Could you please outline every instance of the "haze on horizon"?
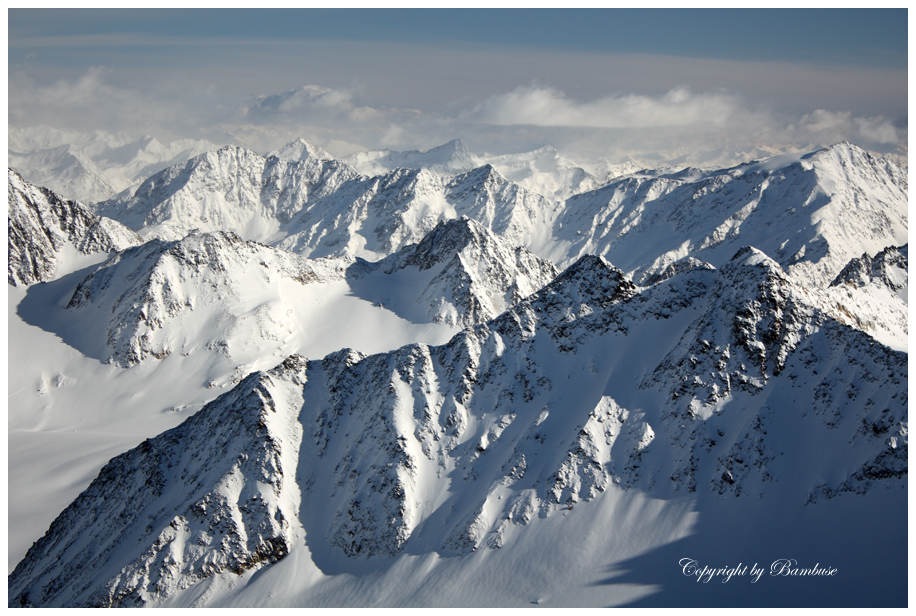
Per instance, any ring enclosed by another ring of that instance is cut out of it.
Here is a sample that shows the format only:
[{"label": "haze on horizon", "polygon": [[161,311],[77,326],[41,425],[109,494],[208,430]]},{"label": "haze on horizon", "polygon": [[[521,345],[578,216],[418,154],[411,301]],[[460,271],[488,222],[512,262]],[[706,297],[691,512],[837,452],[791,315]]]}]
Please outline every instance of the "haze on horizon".
[{"label": "haze on horizon", "polygon": [[186,137],[242,145],[266,153],[301,135],[338,156],[367,149],[427,149],[458,137],[473,151],[503,154],[551,145],[570,158],[685,160],[709,150],[761,147],[788,152],[848,140],[872,150],[907,155],[907,9],[871,10],[481,10],[75,10],[13,9],[9,10],[8,126],[19,128],[44,125],[64,130],[122,132],[134,137],[150,134],[163,141]]}]

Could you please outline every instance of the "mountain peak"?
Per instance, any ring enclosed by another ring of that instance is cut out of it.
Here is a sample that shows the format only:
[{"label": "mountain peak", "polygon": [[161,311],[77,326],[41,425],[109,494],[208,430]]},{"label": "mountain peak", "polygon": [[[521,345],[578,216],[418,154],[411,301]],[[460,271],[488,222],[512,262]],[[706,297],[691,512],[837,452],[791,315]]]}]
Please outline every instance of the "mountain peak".
[{"label": "mountain peak", "polygon": [[[509,247],[491,231],[472,218],[463,217],[442,221],[424,236],[420,243],[408,245],[377,263],[358,261],[348,272],[357,294],[410,320],[444,323],[454,326],[470,326],[489,320],[550,282],[558,274],[555,265],[521,248]],[[391,293],[391,289],[409,283],[417,289],[406,300]]]},{"label": "mountain peak", "polygon": [[[762,251],[752,246],[744,246],[735,254],[729,262],[723,266],[721,270],[726,279],[732,280],[737,284],[750,284],[749,281],[758,280],[761,276],[768,279],[788,280],[788,276],[780,264],[771,258]],[[752,275],[751,272],[758,272]]]},{"label": "mountain peak", "polygon": [[462,248],[472,241],[481,241],[492,240],[495,236],[478,222],[465,216],[459,218],[440,221],[433,230],[426,235],[417,246],[415,254],[426,254],[452,252],[458,245]]},{"label": "mountain peak", "polygon": [[486,164],[473,168],[462,174],[455,177],[452,181],[450,185],[464,190],[490,182],[495,182],[501,184],[505,184],[509,181],[492,165],[486,162]]},{"label": "mountain peak", "polygon": [[436,170],[457,171],[468,170],[475,167],[473,156],[464,144],[459,139],[454,139],[444,144],[423,152],[413,151],[391,154],[392,161],[400,165],[415,167],[421,167]]},{"label": "mountain peak", "polygon": [[535,307],[539,306],[548,316],[548,322],[561,322],[573,319],[575,314],[585,315],[632,296],[636,292],[636,287],[623,271],[614,266],[600,255],[589,254],[581,257],[558,276],[548,285],[527,299],[525,302]]},{"label": "mountain peak", "polygon": [[740,248],[730,260],[732,262],[743,263],[747,265],[767,264],[769,266],[771,263],[773,267],[779,267],[778,263],[769,258],[764,252],[752,246],[747,245]]},{"label": "mountain peak", "polygon": [[311,159],[320,161],[333,160],[333,157],[327,152],[321,148],[311,143],[302,137],[298,137],[278,150],[273,151],[267,154],[268,158],[275,156],[280,159],[298,161]]},{"label": "mountain peak", "polygon": [[459,139],[453,139],[444,144],[431,149],[426,152],[426,154],[437,153],[448,153],[454,155],[470,155],[470,152],[463,142]]}]

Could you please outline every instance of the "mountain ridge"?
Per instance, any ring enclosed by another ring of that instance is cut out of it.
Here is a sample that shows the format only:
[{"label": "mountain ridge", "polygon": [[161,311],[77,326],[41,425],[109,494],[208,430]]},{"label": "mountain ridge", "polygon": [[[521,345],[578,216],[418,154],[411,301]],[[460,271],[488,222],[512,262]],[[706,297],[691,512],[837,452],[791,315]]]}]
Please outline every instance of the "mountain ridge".
[{"label": "mountain ridge", "polygon": [[[684,577],[676,563],[686,555],[708,564],[786,558],[830,564],[843,575],[821,580],[818,598],[830,604],[905,605],[905,550],[873,550],[905,538],[908,455],[908,308],[907,178],[899,166],[845,142],[816,152],[778,156],[723,169],[645,169],[560,201],[526,190],[489,161],[466,171],[402,167],[369,177],[300,140],[268,158],[236,146],[207,153],[156,174],[134,192],[91,208],[27,185],[10,169],[10,268],[23,262],[12,247],[47,248],[46,282],[10,283],[11,377],[10,440],[11,526],[27,532],[10,544],[9,606],[559,606],[656,605],[808,605],[811,593],[780,578],[714,593]],[[547,148],[536,157],[518,156],[520,177],[544,162],[547,174],[576,173]],[[109,220],[131,246],[91,231],[101,221],[92,210],[120,215],[141,233]],[[425,158],[447,160],[467,149],[452,141]]]},{"label": "mountain ridge", "polygon": [[[703,493],[710,503],[725,503],[729,497],[802,498],[813,506],[847,492],[868,494],[871,490],[905,486],[906,432],[906,354],[885,349],[860,332],[836,323],[808,302],[810,294],[757,249],[741,249],[723,269],[691,268],[642,291],[600,256],[584,257],[547,286],[490,322],[464,330],[439,348],[416,343],[388,353],[367,356],[345,349],[314,362],[292,357],[278,369],[294,387],[296,403],[282,411],[275,395],[277,421],[302,423],[302,444],[295,462],[295,484],[275,497],[284,503],[301,493],[300,519],[311,555],[328,571],[349,559],[397,559],[407,551],[442,550],[453,557],[508,547],[538,521],[637,489],[669,498],[680,493]],[[785,438],[799,420],[809,427],[808,439],[831,443],[839,433],[850,445],[830,450],[818,467],[792,477],[783,472],[808,454],[800,441]],[[35,582],[26,582],[24,572],[55,556],[37,549],[11,577],[11,594],[33,603]],[[193,438],[192,428],[265,377],[256,373],[176,430]],[[157,602],[194,584],[192,575],[171,573],[162,594],[106,596]],[[797,419],[776,414],[770,405],[788,396],[811,396],[810,409]],[[641,341],[660,328],[674,346],[648,349]],[[268,398],[249,395],[245,407],[270,416]],[[822,482],[820,473],[842,460],[840,481]],[[114,588],[134,569],[129,567],[95,588]],[[116,476],[100,475],[98,486],[112,486]],[[627,349],[626,358],[606,355],[609,348]],[[651,401],[666,401],[657,412],[644,408]],[[631,374],[647,374],[634,390]]]}]

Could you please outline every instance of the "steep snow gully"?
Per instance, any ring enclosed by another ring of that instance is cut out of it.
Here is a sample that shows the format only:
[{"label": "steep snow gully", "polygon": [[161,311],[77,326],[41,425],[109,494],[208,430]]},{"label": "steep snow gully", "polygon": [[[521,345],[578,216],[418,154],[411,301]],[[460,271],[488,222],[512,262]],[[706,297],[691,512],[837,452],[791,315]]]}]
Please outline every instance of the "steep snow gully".
[{"label": "steep snow gully", "polygon": [[[725,170],[641,171],[579,193],[539,178],[553,193],[545,197],[517,186],[455,142],[430,153],[373,153],[340,162],[300,139],[267,158],[236,148],[201,155],[149,178],[134,191],[93,207],[66,200],[10,172],[10,382],[25,385],[10,396],[10,490],[30,496],[32,506],[10,498],[10,529],[22,528],[31,544],[10,545],[9,606],[144,606],[479,607],[716,606],[907,606],[908,383],[906,173],[848,143],[805,155],[764,160]],[[61,466],[70,466],[60,481],[41,484]]]}]

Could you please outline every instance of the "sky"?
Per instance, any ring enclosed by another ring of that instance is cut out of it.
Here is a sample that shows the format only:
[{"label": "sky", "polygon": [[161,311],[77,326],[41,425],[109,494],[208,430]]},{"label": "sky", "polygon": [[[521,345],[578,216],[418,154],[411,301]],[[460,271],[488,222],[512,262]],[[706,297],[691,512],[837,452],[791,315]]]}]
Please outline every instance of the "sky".
[{"label": "sky", "polygon": [[727,151],[793,151],[848,140],[878,152],[905,152],[907,140],[907,10],[515,9],[86,10],[8,10],[8,122],[13,128],[42,125],[73,131],[120,131],[132,136],[152,135],[163,141],[189,137],[242,145],[266,152],[302,135],[338,156],[367,149],[425,150],[457,137],[477,153],[505,154],[551,145],[570,158],[687,162]]}]

